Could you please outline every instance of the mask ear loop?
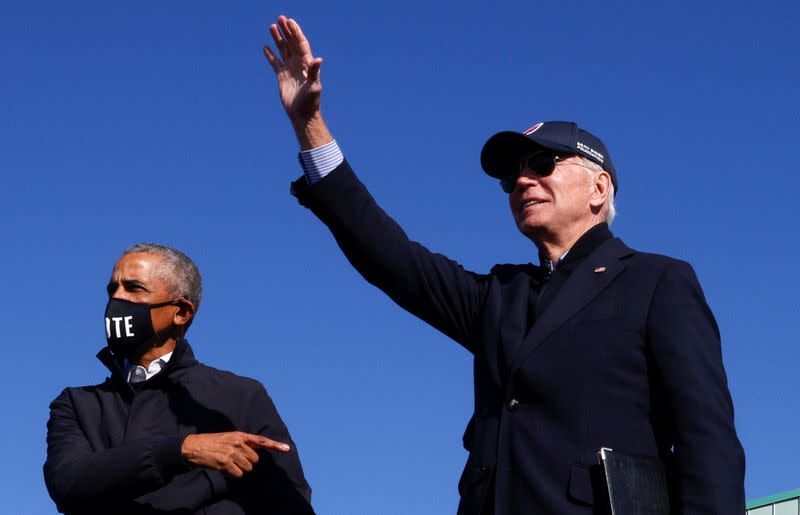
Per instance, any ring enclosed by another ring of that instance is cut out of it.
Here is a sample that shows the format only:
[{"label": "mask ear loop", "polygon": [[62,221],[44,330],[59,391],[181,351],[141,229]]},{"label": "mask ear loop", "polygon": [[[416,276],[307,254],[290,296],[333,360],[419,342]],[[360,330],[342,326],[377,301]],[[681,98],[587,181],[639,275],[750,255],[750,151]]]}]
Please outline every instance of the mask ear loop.
[{"label": "mask ear loop", "polygon": [[[160,332],[156,332],[150,340],[151,344],[150,347],[156,347],[151,343],[160,342],[160,346],[164,344],[168,339],[173,338],[179,341],[183,336],[183,331],[179,330],[175,324],[171,324]],[[181,296],[176,299],[159,303],[151,304],[148,305],[150,309],[154,309],[171,305],[178,305],[185,299]]]},{"label": "mask ear loop", "polygon": [[[193,317],[188,323],[182,326],[178,326],[174,324],[170,324],[161,334],[171,337],[177,340],[182,340],[187,329],[193,320]],[[181,309],[183,305],[193,306],[194,305],[183,296],[178,296],[180,297],[162,305],[171,305],[173,304],[177,306]]]},{"label": "mask ear loop", "polygon": [[179,302],[184,298],[180,297],[178,299],[174,299],[172,300],[159,303],[151,304],[147,304],[147,306],[151,309],[153,309],[170,305],[179,303]]}]

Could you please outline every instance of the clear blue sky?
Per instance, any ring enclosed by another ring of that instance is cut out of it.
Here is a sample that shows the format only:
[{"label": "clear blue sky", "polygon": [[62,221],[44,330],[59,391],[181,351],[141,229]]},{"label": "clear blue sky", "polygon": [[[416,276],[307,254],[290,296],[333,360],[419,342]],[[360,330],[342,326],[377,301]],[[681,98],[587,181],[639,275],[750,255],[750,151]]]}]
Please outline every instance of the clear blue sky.
[{"label": "clear blue sky", "polygon": [[338,515],[454,514],[457,480],[466,456],[459,439],[471,411],[471,364],[466,351],[403,311],[357,276],[322,225],[287,193],[290,180],[299,175],[295,141],[278,100],[273,74],[261,54],[268,24],[282,13],[296,17],[323,58],[324,112],[347,157],[381,203],[415,239],[479,272],[495,263],[537,261],[534,246],[517,233],[498,185],[481,172],[478,157],[483,140],[500,129],[522,130],[540,120],[574,119],[606,140],[620,175],[619,216],[612,229],[632,247],[688,259],[695,267],[722,330],[724,359],[736,408],[736,424],[747,453],[747,498],[800,487],[798,304],[798,158],[792,154],[800,142],[800,2],[648,2],[312,2],[38,2],[0,8],[0,207],[3,351],[2,512],[26,514],[55,513],[41,478],[48,404],[65,386],[99,383],[107,373],[93,355],[103,344],[104,284],[121,250],[139,240],[157,241],[181,248],[196,260],[205,278],[205,299],[189,337],[200,360],[263,381],[296,438],[319,513]]}]

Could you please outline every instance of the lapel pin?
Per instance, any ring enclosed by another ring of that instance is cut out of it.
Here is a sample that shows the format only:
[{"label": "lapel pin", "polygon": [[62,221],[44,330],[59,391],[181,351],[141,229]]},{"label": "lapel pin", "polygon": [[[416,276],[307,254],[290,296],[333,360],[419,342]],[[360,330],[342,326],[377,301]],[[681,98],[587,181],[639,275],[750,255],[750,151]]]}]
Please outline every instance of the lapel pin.
[{"label": "lapel pin", "polygon": [[606,271],[606,267],[602,266],[604,267],[598,267],[594,269],[594,273],[602,273]]}]

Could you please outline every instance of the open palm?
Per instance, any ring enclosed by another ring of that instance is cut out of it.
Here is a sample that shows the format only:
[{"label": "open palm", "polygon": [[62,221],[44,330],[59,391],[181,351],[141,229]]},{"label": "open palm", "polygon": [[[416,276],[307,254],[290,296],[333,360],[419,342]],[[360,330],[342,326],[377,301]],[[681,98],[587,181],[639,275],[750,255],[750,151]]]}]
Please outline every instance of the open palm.
[{"label": "open palm", "polygon": [[280,59],[268,45],[263,48],[264,54],[275,72],[278,81],[281,100],[288,115],[293,122],[307,120],[319,112],[322,87],[319,74],[322,59],[313,56],[310,45],[297,22],[284,16],[279,16],[277,24],[271,24],[270,33],[279,52]]}]

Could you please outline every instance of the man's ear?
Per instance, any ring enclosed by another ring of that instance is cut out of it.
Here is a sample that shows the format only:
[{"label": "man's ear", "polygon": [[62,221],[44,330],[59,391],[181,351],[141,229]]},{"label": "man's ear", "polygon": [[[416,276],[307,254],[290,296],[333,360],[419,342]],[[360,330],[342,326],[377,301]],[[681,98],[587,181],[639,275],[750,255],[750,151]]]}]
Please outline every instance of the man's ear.
[{"label": "man's ear", "polygon": [[611,189],[611,179],[609,174],[605,171],[597,172],[593,177],[592,192],[590,196],[590,205],[594,208],[599,208],[604,205]]},{"label": "man's ear", "polygon": [[196,311],[195,305],[191,301],[181,296],[177,301],[178,310],[176,310],[173,316],[173,325],[180,327],[187,327],[191,322]]}]

